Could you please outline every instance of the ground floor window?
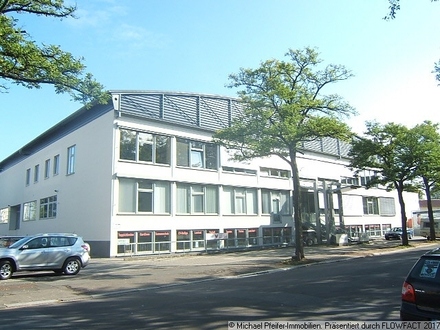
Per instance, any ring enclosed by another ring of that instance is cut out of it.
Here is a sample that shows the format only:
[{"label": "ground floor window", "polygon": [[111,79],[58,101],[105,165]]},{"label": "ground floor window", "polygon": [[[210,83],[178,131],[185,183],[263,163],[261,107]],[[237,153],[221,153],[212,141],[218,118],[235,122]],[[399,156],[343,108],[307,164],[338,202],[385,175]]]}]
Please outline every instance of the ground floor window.
[{"label": "ground floor window", "polygon": [[365,232],[371,237],[377,236],[381,236],[381,228],[380,224],[368,224],[370,225],[365,225]]},{"label": "ground floor window", "polygon": [[146,231],[132,232],[125,231],[121,232],[118,232],[118,237],[117,254],[139,254],[152,253],[171,252],[171,248],[170,231]]}]

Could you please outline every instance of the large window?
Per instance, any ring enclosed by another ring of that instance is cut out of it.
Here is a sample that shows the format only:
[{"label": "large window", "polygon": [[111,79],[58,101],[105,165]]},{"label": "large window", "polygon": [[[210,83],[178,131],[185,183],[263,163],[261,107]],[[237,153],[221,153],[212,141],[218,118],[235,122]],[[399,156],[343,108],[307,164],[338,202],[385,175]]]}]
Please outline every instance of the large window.
[{"label": "large window", "polygon": [[132,130],[122,129],[120,131],[120,159],[127,160],[160,164],[170,164],[170,137],[166,136],[156,135],[144,132],[137,132]]},{"label": "large window", "polygon": [[216,169],[218,168],[218,160],[217,147],[215,144],[186,140],[188,139],[177,138],[177,165],[180,166],[197,168]]},{"label": "large window", "polygon": [[224,187],[223,192],[223,196],[224,210],[225,214],[257,214],[257,190],[255,189],[238,188],[230,187]]},{"label": "large window", "polygon": [[32,201],[23,204],[23,221],[25,221],[36,220],[37,212],[37,201]]},{"label": "large window", "polygon": [[119,180],[119,212],[136,213],[169,214],[170,212],[170,184],[167,182],[129,179],[121,178]]},{"label": "large window", "polygon": [[72,146],[68,148],[67,157],[67,175],[74,174],[75,172],[75,166],[76,150],[76,146]]},{"label": "large window", "polygon": [[394,216],[396,214],[395,207],[395,199],[391,197],[363,197],[363,205],[364,215],[368,215]]},{"label": "large window", "polygon": [[40,219],[55,218],[57,213],[57,196],[56,195],[49,197],[41,199],[40,200]]},{"label": "large window", "polygon": [[289,191],[280,191],[262,190],[262,214],[278,214],[289,215],[291,210],[290,203],[290,195]]},{"label": "large window", "polygon": [[218,214],[218,188],[214,186],[191,185],[181,184],[177,184],[177,196],[176,200],[177,206],[177,213],[182,214]]},{"label": "large window", "polygon": [[363,202],[364,214],[367,215],[379,215],[378,197],[363,197]]}]

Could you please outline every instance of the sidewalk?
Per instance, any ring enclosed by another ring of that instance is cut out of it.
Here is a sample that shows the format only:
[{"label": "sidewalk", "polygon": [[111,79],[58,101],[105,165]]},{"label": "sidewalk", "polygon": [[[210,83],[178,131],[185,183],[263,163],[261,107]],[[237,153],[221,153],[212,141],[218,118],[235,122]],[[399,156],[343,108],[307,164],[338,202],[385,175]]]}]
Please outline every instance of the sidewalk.
[{"label": "sidewalk", "polygon": [[251,276],[252,274],[279,271],[294,267],[300,267],[318,262],[335,262],[352,258],[378,255],[386,253],[396,253],[403,252],[409,249],[430,249],[440,245],[420,240],[412,240],[409,247],[402,247],[400,241],[386,241],[382,239],[371,241],[367,243],[344,246],[334,246],[318,245],[310,247],[305,247],[305,261],[293,264],[290,261],[296,250],[292,247],[253,250],[234,252],[222,252],[206,254],[180,254],[138,257],[92,259],[91,264],[74,277],[62,276],[55,275],[51,272],[47,273],[16,273],[11,280],[0,281],[0,294],[2,298],[0,309],[25,307],[35,305],[51,304],[69,301],[88,300],[134,291],[144,291],[202,281],[208,281],[233,277]]}]

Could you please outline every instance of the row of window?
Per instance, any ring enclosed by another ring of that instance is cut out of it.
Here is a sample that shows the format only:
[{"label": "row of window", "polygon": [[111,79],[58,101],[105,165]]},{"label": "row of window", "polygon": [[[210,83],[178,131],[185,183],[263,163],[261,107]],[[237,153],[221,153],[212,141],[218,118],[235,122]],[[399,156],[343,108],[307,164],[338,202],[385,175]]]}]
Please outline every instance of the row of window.
[{"label": "row of window", "polygon": [[[39,206],[37,200],[27,202],[22,205],[22,213],[21,211],[23,221],[30,221],[37,220],[37,214],[39,219],[43,219],[56,218],[57,212],[57,196],[56,195],[44,198],[39,200]],[[9,211],[9,207],[4,208],[0,209],[0,223],[8,223],[10,216]]]},{"label": "row of window", "polygon": [[171,230],[153,231],[123,232],[118,232],[118,254],[136,254],[166,252],[170,252],[171,249],[179,251],[198,251],[208,249],[222,249],[262,245],[285,244],[291,243],[293,239],[292,234],[292,228],[288,227],[276,228],[263,228],[260,234],[258,228],[253,228],[225,229],[221,234],[219,229],[176,230],[176,241],[171,241]]},{"label": "row of window", "polygon": [[[171,165],[171,137],[126,129],[120,128],[120,159],[129,161],[156,164]],[[196,141],[176,137],[176,165],[182,167],[201,168],[217,170],[219,162],[218,150],[218,146],[212,143]],[[263,176],[286,178],[291,178],[290,171],[270,168],[265,168],[261,167],[260,171]],[[258,171],[232,167],[223,167],[223,171],[228,172],[256,175]]]},{"label": "row of window", "polygon": [[[198,185],[177,183],[175,186],[175,210],[176,214],[219,214],[219,203],[223,203],[221,209],[224,214],[243,214],[254,215],[258,214],[258,190],[254,188],[223,187],[220,200],[219,186],[210,185]],[[172,185],[168,182],[162,181],[154,181],[119,178],[119,212],[124,213],[136,213],[171,214],[171,189]],[[290,191],[276,191],[261,189],[261,196],[262,214],[268,214],[272,213],[289,215],[291,210],[290,203]]]},{"label": "row of window", "polygon": [[[44,166],[44,179],[48,179],[52,173],[53,177],[60,173],[60,155],[58,154],[51,159],[46,159]],[[76,146],[72,146],[67,149],[67,165],[66,174],[69,175],[74,174],[75,168]],[[40,179],[40,164],[34,165],[33,180],[34,183],[38,183]],[[26,171],[25,182],[26,186],[30,186],[32,175],[30,167]]]}]

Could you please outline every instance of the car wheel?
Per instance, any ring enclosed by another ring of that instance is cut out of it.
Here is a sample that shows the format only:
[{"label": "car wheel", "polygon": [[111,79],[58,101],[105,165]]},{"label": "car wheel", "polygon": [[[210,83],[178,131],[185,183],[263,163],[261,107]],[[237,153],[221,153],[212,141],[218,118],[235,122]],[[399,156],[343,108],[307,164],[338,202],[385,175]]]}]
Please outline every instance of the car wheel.
[{"label": "car wheel", "polygon": [[63,269],[64,274],[69,275],[75,275],[79,272],[81,267],[81,263],[79,259],[77,258],[71,257],[73,258],[68,258],[65,263]]},{"label": "car wheel", "polygon": [[11,262],[6,260],[0,262],[0,280],[5,280],[11,278],[11,277],[13,273],[13,268]]}]

